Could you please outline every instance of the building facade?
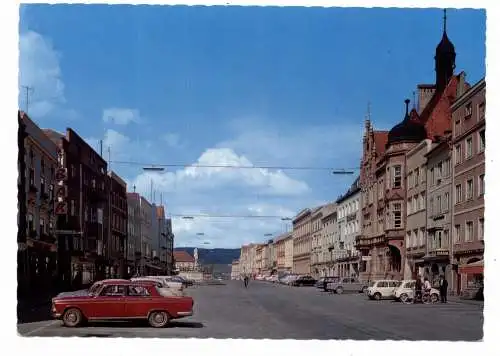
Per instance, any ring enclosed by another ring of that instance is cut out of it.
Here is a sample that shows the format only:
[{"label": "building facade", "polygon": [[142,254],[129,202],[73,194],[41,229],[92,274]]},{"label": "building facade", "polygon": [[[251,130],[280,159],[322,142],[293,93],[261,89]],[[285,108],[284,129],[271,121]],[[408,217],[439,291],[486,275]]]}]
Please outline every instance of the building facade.
[{"label": "building facade", "polygon": [[173,255],[174,249],[174,242],[175,236],[173,232],[172,223],[172,219],[170,218],[166,218],[165,223],[166,244],[165,242],[166,250],[166,271],[169,276],[173,271],[174,269],[174,259]]},{"label": "building facade", "polygon": [[241,276],[239,266],[239,260],[233,260],[231,267],[231,280],[240,280],[241,278]]},{"label": "building facade", "polygon": [[293,273],[300,274],[310,274],[311,272],[310,259],[312,246],[311,245],[311,239],[312,231],[311,218],[314,212],[308,208],[301,211],[293,220],[293,229],[292,233],[293,237]]},{"label": "building facade", "polygon": [[20,192],[18,220],[24,219],[24,223],[19,225],[19,232],[18,241],[20,245],[18,257],[18,282],[20,294],[26,293],[30,290],[46,290],[56,287],[57,278],[56,216],[54,210],[54,198],[55,174],[57,167],[57,147],[31,119],[25,113],[20,111],[18,115],[19,124],[23,126],[24,133],[21,140],[22,149],[20,153],[24,156],[19,161],[19,177],[25,179],[19,179],[18,183]]},{"label": "building facade", "polygon": [[452,209],[452,191],[451,187],[452,175],[450,141],[451,137],[449,135],[440,141],[435,143],[432,148],[426,155],[426,176],[427,198],[426,206],[427,224],[427,232],[425,248],[425,253],[422,263],[417,271],[419,275],[426,277],[436,285],[440,275],[445,275],[451,288],[452,272],[450,262],[450,249],[452,233],[451,225]]},{"label": "building facade", "polygon": [[141,226],[140,230],[141,234],[140,241],[141,241],[140,258],[140,275],[150,275],[150,270],[148,267],[152,259],[152,235],[153,231],[152,222],[153,211],[151,203],[144,197],[140,196],[139,198],[141,221]]},{"label": "building facade", "polygon": [[324,265],[322,250],[322,221],[323,213],[322,209],[317,209],[311,217],[311,245],[310,260],[311,268],[310,266],[311,273],[313,277],[317,278],[323,273]]},{"label": "building facade", "polygon": [[441,41],[436,48],[435,59],[436,84],[418,85],[420,102],[410,111],[408,107],[410,101],[406,100],[406,113],[403,120],[388,132],[374,131],[368,119],[365,124],[365,133],[363,141],[363,156],[361,164],[362,212],[362,230],[356,241],[357,248],[361,251],[362,257],[361,276],[366,279],[394,278],[399,280],[402,276],[406,250],[404,245],[406,237],[406,153],[428,137],[433,140],[437,137],[442,137],[451,129],[451,106],[457,96],[457,86],[463,75],[455,76],[453,72],[455,67],[455,50],[447,35],[445,27]]},{"label": "building facade", "polygon": [[127,219],[128,231],[128,236],[127,241],[128,247],[127,251],[128,275],[135,275],[140,272],[141,248],[141,235],[142,237],[141,228],[142,227],[141,220],[140,197],[138,193],[129,193],[127,195],[127,203],[128,215]]},{"label": "building facade", "polygon": [[109,276],[117,278],[119,277],[123,278],[127,276],[128,270],[128,266],[126,260],[126,249],[128,245],[127,237],[128,223],[127,188],[126,182],[115,173],[110,170],[107,177],[107,185],[109,193],[108,206],[107,223],[104,230],[104,234],[107,238],[107,242],[106,257],[111,261],[111,266]]},{"label": "building facade", "polygon": [[359,176],[353,183],[346,193],[336,201],[337,209],[338,239],[333,244],[333,251],[335,270],[335,275],[342,277],[359,277],[359,262],[360,257],[359,252],[356,248],[356,238],[359,234],[361,229],[360,202],[360,193]]},{"label": "building facade", "polygon": [[284,268],[284,270],[288,272],[292,272],[293,270],[293,262],[294,250],[293,233],[291,232],[287,232],[283,238],[285,247]]},{"label": "building facade", "polygon": [[175,269],[178,272],[189,272],[197,270],[197,265],[195,257],[194,257],[187,252],[185,251],[174,251]]},{"label": "building facade", "polygon": [[484,78],[471,88],[459,87],[460,95],[451,108],[453,120],[452,136],[453,154],[452,174],[453,178],[452,184],[454,209],[452,218],[453,234],[453,263],[455,267],[453,274],[453,290],[458,293],[479,288],[483,284],[484,229],[485,160],[485,97],[486,87]]},{"label": "building facade", "polygon": [[[339,241],[339,235],[337,218],[338,214],[338,207],[336,204],[331,206],[331,210],[327,211],[324,215],[322,219],[322,249],[325,263],[322,272],[322,276],[334,276],[335,269],[334,258],[334,251],[336,242]],[[326,252],[326,256],[324,255]]]},{"label": "building facade", "polygon": [[43,131],[57,145],[58,163],[56,174],[56,181],[55,196],[57,200],[54,208],[57,219],[56,225],[59,232],[58,237],[58,258],[59,280],[65,288],[77,288],[83,285],[89,285],[92,281],[105,278],[110,264],[105,255],[107,237],[103,234],[107,217],[107,205],[109,194],[106,183],[107,178],[107,162],[73,130],[68,128],[65,135],[49,129]]},{"label": "building facade", "polygon": [[418,271],[423,267],[423,258],[426,254],[427,229],[427,207],[432,205],[433,197],[429,205],[427,201],[427,183],[426,154],[432,149],[433,145],[432,140],[428,139],[424,139],[406,154],[406,194],[407,199],[406,204],[406,236],[405,245],[406,249],[405,253],[406,257],[403,273],[404,279],[416,279],[417,275],[422,276],[422,271]]}]

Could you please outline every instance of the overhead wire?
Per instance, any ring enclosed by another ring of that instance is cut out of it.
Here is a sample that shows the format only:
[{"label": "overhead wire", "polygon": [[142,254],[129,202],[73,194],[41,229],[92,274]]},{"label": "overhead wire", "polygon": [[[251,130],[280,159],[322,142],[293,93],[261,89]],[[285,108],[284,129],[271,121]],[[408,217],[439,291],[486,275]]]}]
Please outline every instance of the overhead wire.
[{"label": "overhead wire", "polygon": [[247,166],[237,165],[218,165],[196,164],[180,164],[151,163],[132,161],[111,161],[109,162],[115,165],[133,165],[142,166],[147,169],[148,168],[169,168],[173,167],[192,168],[216,168],[239,169],[262,169],[285,170],[317,170],[334,171],[340,173],[344,172],[348,173],[359,170],[359,167],[346,167],[342,168],[334,167],[325,167],[303,166],[290,166],[256,165]]}]

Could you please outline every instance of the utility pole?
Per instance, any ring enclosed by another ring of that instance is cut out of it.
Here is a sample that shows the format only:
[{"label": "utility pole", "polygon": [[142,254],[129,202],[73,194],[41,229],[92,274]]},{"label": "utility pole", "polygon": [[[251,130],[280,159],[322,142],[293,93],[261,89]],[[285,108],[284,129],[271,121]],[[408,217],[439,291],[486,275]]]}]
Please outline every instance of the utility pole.
[{"label": "utility pole", "polygon": [[30,93],[34,92],[34,88],[29,86],[21,86],[22,89],[25,90],[25,112],[28,113],[29,109],[29,97]]}]

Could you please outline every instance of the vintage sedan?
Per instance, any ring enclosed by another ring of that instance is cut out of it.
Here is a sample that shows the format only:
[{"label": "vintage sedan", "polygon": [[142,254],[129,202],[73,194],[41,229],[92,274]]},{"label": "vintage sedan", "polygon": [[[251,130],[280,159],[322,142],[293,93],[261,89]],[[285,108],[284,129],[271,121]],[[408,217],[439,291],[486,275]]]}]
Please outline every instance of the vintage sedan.
[{"label": "vintage sedan", "polygon": [[355,278],[351,278],[343,278],[337,282],[328,283],[327,290],[331,291],[336,294],[341,294],[345,292],[352,292],[365,293],[368,288],[368,283],[359,280]]},{"label": "vintage sedan", "polygon": [[153,282],[111,281],[101,281],[101,285],[95,292],[90,292],[85,296],[70,296],[56,297],[52,299],[52,311],[54,318],[62,320],[65,326],[75,327],[87,321],[118,320],[147,320],[152,327],[158,328],[163,327],[173,320],[193,315],[194,300],[187,296],[176,297],[172,296],[168,297],[162,296],[157,289],[158,283]]}]

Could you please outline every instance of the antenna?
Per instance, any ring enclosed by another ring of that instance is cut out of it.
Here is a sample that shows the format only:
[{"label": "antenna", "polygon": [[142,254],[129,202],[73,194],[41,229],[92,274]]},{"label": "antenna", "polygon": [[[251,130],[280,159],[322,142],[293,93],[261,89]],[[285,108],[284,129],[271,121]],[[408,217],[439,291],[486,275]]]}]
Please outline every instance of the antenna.
[{"label": "antenna", "polygon": [[111,171],[111,150],[109,145],[107,149],[108,153],[108,171]]},{"label": "antenna", "polygon": [[367,106],[367,118],[370,122],[371,120],[371,105],[370,101],[368,101]]},{"label": "antenna", "polygon": [[34,88],[29,86],[21,86],[21,88],[25,90],[25,110],[28,115],[29,107],[29,95],[34,92]]},{"label": "antenna", "polygon": [[103,152],[103,140],[99,140],[100,148],[100,155],[102,158]]}]

